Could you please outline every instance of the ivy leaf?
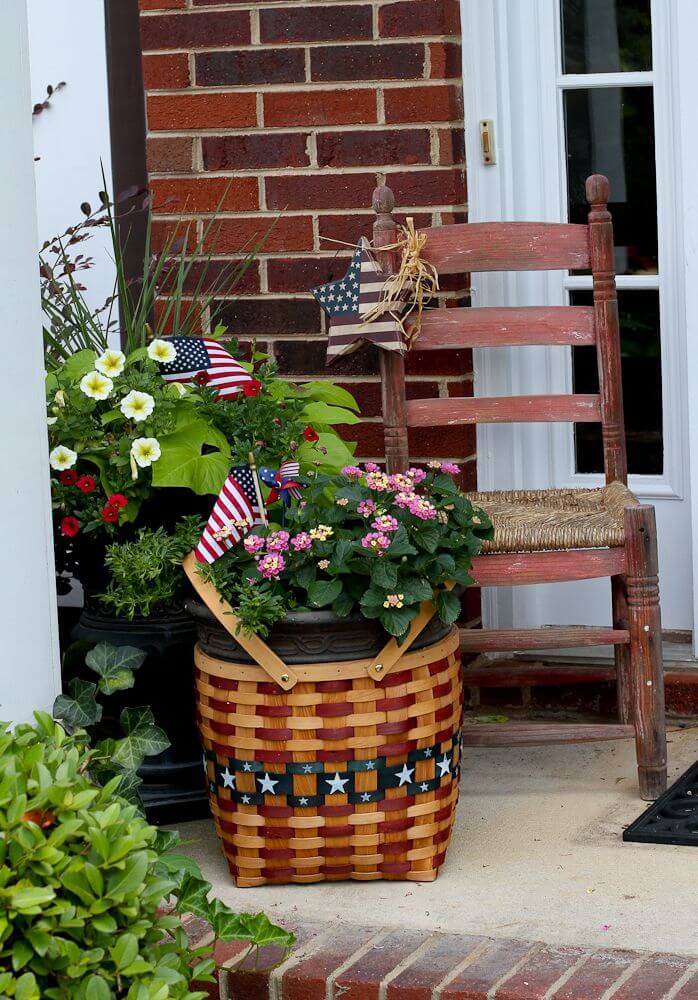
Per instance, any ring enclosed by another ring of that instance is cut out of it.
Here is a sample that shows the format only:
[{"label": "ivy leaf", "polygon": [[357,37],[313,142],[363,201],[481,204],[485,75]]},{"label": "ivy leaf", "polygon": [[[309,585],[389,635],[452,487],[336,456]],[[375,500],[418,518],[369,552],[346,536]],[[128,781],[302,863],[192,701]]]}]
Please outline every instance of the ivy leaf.
[{"label": "ivy leaf", "polygon": [[342,590],[342,582],[337,579],[332,580],[316,580],[308,589],[308,593],[309,603],[316,608],[324,607],[333,602],[338,597]]},{"label": "ivy leaf", "polygon": [[386,591],[394,591],[397,586],[398,576],[397,565],[384,558],[376,561],[371,570],[371,581],[373,585]]},{"label": "ivy leaf", "polygon": [[440,591],[436,597],[436,605],[438,614],[442,621],[448,624],[452,624],[460,617],[461,611],[461,606],[459,598],[451,591]]},{"label": "ivy leaf", "polygon": [[188,489],[199,495],[218,494],[230,468],[230,447],[224,435],[201,418],[193,418],[180,423],[179,428],[171,434],[160,437],[161,457],[152,467],[152,482],[154,487],[180,487]]},{"label": "ivy leaf", "polygon": [[126,736],[117,742],[116,747],[112,755],[113,762],[128,770],[137,770],[141,765],[145,757],[155,755],[165,750],[171,745],[164,731],[154,724],[154,718],[150,708],[125,708],[120,715],[120,721]]},{"label": "ivy leaf", "polygon": [[97,686],[93,683],[77,678],[71,681],[68,687],[69,695],[62,694],[57,697],[54,703],[53,710],[54,717],[64,722],[72,728],[85,728],[93,725],[102,719],[102,708],[96,701]]},{"label": "ivy leaf", "polygon": [[109,643],[103,642],[94,647],[86,656],[85,661],[86,665],[100,676],[98,684],[99,690],[106,695],[133,687],[134,681],[133,671],[139,668],[143,663],[147,655],[146,651],[130,646],[115,646]]},{"label": "ivy leaf", "polygon": [[242,914],[241,919],[245,928],[251,939],[259,948],[274,943],[289,949],[296,942],[293,934],[273,924],[264,913],[259,913],[254,916],[247,914]]},{"label": "ivy leaf", "polygon": [[197,876],[186,874],[177,892],[176,910],[180,913],[191,913],[204,919],[209,919],[211,905],[208,900],[208,894],[211,888],[210,884]]},{"label": "ivy leaf", "polygon": [[143,782],[134,769],[119,772],[120,780],[117,790],[118,794],[133,804],[141,805],[140,793],[139,790]]}]

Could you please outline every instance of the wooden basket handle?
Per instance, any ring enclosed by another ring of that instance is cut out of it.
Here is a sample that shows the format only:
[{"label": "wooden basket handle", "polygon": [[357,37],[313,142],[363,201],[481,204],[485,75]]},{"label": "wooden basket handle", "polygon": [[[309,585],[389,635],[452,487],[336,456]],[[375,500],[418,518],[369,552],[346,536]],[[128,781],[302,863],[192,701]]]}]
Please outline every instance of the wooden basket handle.
[{"label": "wooden basket handle", "polygon": [[[436,607],[432,601],[426,601],[421,604],[420,612],[412,622],[404,642],[398,646],[395,638],[391,638],[367,668],[368,675],[376,682],[380,682],[396,667],[403,656],[408,650],[430,621],[436,612]],[[444,586],[444,590],[451,590],[455,585],[455,581],[448,581]]]},{"label": "wooden basket handle", "polygon": [[197,571],[198,563],[192,551],[183,560],[182,566],[190,582],[204,603],[220,623],[279,687],[287,691],[292,689],[298,681],[298,677],[257,634],[248,634],[243,627],[238,628],[240,620],[228,602],[221,599],[219,592],[210,581],[205,581]]}]

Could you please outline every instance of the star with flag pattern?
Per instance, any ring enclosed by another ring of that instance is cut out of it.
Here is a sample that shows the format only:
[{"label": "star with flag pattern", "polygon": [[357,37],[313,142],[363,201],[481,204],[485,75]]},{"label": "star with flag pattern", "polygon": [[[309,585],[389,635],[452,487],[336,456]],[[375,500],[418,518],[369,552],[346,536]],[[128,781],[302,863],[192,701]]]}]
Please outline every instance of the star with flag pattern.
[{"label": "star with flag pattern", "polygon": [[405,348],[401,328],[394,311],[381,314],[367,323],[363,319],[381,300],[384,285],[389,275],[382,271],[369,249],[367,242],[363,238],[353,255],[349,268],[344,278],[313,288],[312,293],[330,319],[328,335],[327,364],[340,355],[353,352],[366,341],[384,349],[404,352]]}]

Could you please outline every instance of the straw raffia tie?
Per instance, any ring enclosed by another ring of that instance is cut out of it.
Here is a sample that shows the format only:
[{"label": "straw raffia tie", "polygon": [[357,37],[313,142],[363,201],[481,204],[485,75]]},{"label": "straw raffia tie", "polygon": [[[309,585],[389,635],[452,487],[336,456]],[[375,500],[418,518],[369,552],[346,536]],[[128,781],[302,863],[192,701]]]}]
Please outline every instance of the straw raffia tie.
[{"label": "straw raffia tie", "polygon": [[438,274],[434,266],[422,259],[421,254],[427,239],[426,234],[417,232],[412,218],[407,218],[404,226],[399,226],[400,237],[394,244],[377,248],[381,251],[400,250],[401,262],[397,273],[390,276],[383,286],[381,300],[364,316],[363,325],[367,325],[388,311],[401,328],[408,348],[412,346],[421,329],[421,318],[424,307],[432,300],[439,290]]}]

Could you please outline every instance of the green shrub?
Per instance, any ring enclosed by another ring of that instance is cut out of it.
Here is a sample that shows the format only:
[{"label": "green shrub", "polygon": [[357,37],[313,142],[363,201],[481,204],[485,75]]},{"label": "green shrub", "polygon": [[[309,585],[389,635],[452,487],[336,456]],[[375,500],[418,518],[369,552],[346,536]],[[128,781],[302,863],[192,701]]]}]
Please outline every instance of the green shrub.
[{"label": "green shrub", "polygon": [[[69,735],[45,714],[36,713],[36,725],[18,725],[13,733],[0,729],[0,996],[21,1000],[166,1000],[170,998],[204,998],[207,994],[190,990],[191,980],[210,980],[214,965],[209,949],[189,950],[177,913],[192,912],[210,919],[218,938],[247,940],[258,945],[274,941],[288,948],[294,938],[271,924],[263,914],[253,916],[234,914],[218,900],[208,901],[211,886],[201,879],[193,863],[170,852],[177,835],[161,833],[144,821],[133,806],[115,794],[117,780],[98,788],[89,778],[91,755],[84,732]],[[170,911],[164,916],[161,911],[169,901]]]}]

